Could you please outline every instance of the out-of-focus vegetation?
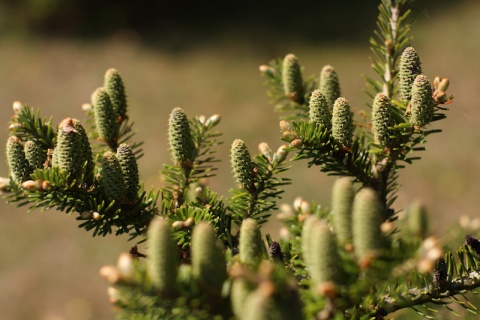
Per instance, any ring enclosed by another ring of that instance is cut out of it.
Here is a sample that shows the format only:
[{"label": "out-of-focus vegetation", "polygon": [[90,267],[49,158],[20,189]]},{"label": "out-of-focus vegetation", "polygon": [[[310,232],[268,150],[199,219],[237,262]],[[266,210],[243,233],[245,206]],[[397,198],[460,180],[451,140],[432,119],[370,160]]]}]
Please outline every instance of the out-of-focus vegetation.
[{"label": "out-of-focus vegetation", "polygon": [[[200,1],[190,0],[164,0],[158,1],[140,0],[136,1],[122,0],[3,0],[0,4],[3,13],[0,24],[5,32],[12,32],[63,37],[77,36],[97,39],[123,31],[133,32],[152,43],[165,43],[181,48],[196,46],[208,39],[214,41],[222,36],[230,37],[247,32],[251,38],[265,44],[265,36],[275,41],[302,40],[316,41],[346,39],[360,43],[359,39],[370,35],[377,14],[376,5],[366,5],[361,1],[350,0],[340,1],[324,1],[304,0],[300,2],[280,1],[258,1],[250,0],[238,2],[215,0]],[[411,1],[417,13],[434,8],[448,9],[453,5],[458,5],[462,0],[453,2],[446,0]]]},{"label": "out-of-focus vegetation", "polygon": [[[180,106],[190,115],[220,113],[224,119],[220,125],[225,143],[218,156],[224,160],[212,187],[224,195],[233,184],[228,163],[229,144],[236,138],[242,138],[253,151],[260,142],[266,141],[273,147],[280,144],[277,116],[269,105],[258,69],[258,65],[293,51],[308,68],[304,74],[317,74],[325,63],[335,66],[342,84],[342,93],[358,111],[364,107],[367,97],[362,91],[365,87],[361,74],[370,74],[368,43],[376,13],[376,4],[353,1],[346,3],[306,1],[293,7],[268,1],[256,3],[208,1],[161,1],[151,7],[148,1],[113,1],[5,0],[0,4],[2,27],[0,35],[0,119],[5,125],[12,113],[12,101],[19,100],[41,110],[44,116],[53,115],[56,123],[68,116],[84,119],[81,104],[89,101],[91,92],[101,84],[104,71],[111,66],[119,69],[126,84],[131,116],[139,130],[137,138],[145,141],[145,154],[139,164],[146,186],[160,186],[160,165],[170,160],[166,148],[167,117],[173,107]],[[480,11],[480,2],[471,1],[418,1],[413,44],[424,61],[424,71],[430,79],[437,75],[451,78],[450,92],[457,96],[444,124],[445,133],[429,140],[429,150],[422,154],[424,159],[403,173],[398,209],[417,198],[422,198],[435,218],[434,232],[443,232],[462,215],[478,217],[478,195],[480,191],[480,153],[476,149],[480,136],[480,109],[476,94],[480,85],[480,22],[476,14]],[[131,245],[125,237],[90,238],[83,230],[77,229],[73,218],[58,212],[26,213],[24,208],[1,204],[0,240],[2,244],[0,264],[0,319],[111,319],[111,309],[106,296],[106,286],[97,273],[99,267],[115,260],[119,252],[128,250]],[[332,179],[312,169],[306,171],[303,163],[295,163],[295,168],[287,174],[294,179],[296,189],[288,188],[284,201],[292,201],[298,194],[328,206]],[[0,175],[7,175],[6,165],[0,168]],[[0,138],[6,142],[7,132],[2,131]]]}]

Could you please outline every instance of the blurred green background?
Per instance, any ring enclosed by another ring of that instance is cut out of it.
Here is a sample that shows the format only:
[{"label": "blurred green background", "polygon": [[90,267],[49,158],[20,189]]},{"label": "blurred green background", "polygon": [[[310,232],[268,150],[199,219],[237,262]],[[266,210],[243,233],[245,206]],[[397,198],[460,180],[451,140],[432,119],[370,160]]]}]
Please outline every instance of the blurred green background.
[{"label": "blurred green background", "polygon": [[[260,142],[267,142],[275,149],[280,145],[278,119],[268,101],[257,66],[293,51],[305,67],[305,75],[318,74],[324,64],[331,64],[337,69],[342,85],[342,93],[358,111],[364,108],[367,98],[362,74],[371,75],[368,41],[374,27],[377,10],[377,1],[300,1],[296,2],[270,1],[159,1],[1,0],[0,5],[0,119],[5,125],[0,138],[6,141],[8,120],[12,115],[11,102],[18,100],[40,110],[45,117],[53,116],[55,124],[67,116],[84,119],[81,104],[89,101],[92,91],[102,84],[104,71],[111,67],[119,69],[126,85],[131,118],[139,131],[135,138],[144,141],[145,156],[140,160],[140,170],[146,187],[162,185],[159,168],[170,159],[167,151],[166,136],[168,113],[179,105],[190,115],[221,113],[223,119],[218,128],[225,133],[218,157],[223,159],[218,176],[211,180],[211,187],[224,196],[234,184],[230,171],[228,157],[230,143],[237,138],[244,139],[253,154]],[[479,104],[477,100],[480,84],[480,1],[427,1],[415,1],[414,46],[422,57],[424,73],[431,79],[437,75],[451,78],[450,93],[456,95],[447,119],[441,123],[444,133],[431,137],[422,160],[403,170],[400,181],[403,185],[395,208],[400,209],[416,198],[424,199],[432,218],[432,233],[438,234],[446,231],[461,215],[478,216],[480,154],[476,149],[480,140]],[[0,208],[0,319],[82,320],[112,318],[112,309],[107,300],[106,284],[98,275],[99,266],[115,263],[118,254],[132,247],[125,237],[94,238],[78,228],[74,217],[54,211],[26,213],[26,209],[1,203]],[[284,200],[289,203],[298,195],[328,206],[332,179],[299,161],[287,174],[295,183],[287,189]],[[0,167],[0,175],[7,176],[7,166]]]}]

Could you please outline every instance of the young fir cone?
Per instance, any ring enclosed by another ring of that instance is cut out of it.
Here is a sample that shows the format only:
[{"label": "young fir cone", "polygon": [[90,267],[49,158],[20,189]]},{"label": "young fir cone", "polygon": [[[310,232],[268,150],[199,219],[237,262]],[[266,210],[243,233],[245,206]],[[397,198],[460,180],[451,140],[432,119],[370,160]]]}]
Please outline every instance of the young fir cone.
[{"label": "young fir cone", "polygon": [[114,110],[118,117],[117,121],[121,122],[127,118],[127,102],[125,90],[123,82],[121,77],[119,73],[116,69],[112,68],[107,70],[104,80],[104,86],[105,90],[109,96]]},{"label": "young fir cone", "polygon": [[331,211],[333,226],[339,243],[344,246],[352,243],[352,208],[355,195],[352,179],[349,177],[343,177],[336,180],[333,186],[332,193]]},{"label": "young fir cone", "polygon": [[132,201],[136,199],[138,195],[139,185],[139,172],[137,162],[134,154],[131,148],[127,144],[123,143],[118,147],[116,155],[120,165],[123,174],[123,178],[125,186],[126,192],[126,198]]},{"label": "young fir cone", "polygon": [[254,165],[251,159],[250,154],[243,140],[237,139],[232,143],[231,152],[231,164],[235,179],[240,186],[245,189],[249,190],[253,187],[254,181]]},{"label": "young fir cone", "polygon": [[84,128],[81,124],[79,120],[75,119],[72,119],[73,128],[77,131],[78,135],[79,142],[79,149],[76,151],[80,154],[82,166],[85,166],[86,179],[93,182],[95,165],[93,161],[93,155],[90,143],[86,132]]},{"label": "young fir cone", "polygon": [[407,212],[408,226],[411,233],[423,239],[426,238],[428,230],[428,221],[427,212],[425,207],[422,203],[418,202],[413,202],[409,207]]},{"label": "young fir cone", "polygon": [[265,251],[264,244],[262,240],[260,231],[258,226],[254,219],[248,219],[243,220],[240,230],[239,247],[239,258],[241,263],[245,265],[249,265],[253,267],[257,267],[259,263],[263,260]]},{"label": "young fir cone", "polygon": [[302,304],[300,300],[300,296],[296,287],[288,283],[284,280],[277,278],[274,280],[265,280],[260,283],[256,290],[250,293],[245,300],[243,309],[239,317],[240,320],[281,320],[304,319],[302,308]]},{"label": "young fir cone", "polygon": [[284,313],[281,312],[281,308],[273,295],[274,295],[274,284],[269,282],[261,284],[256,290],[249,294],[245,301],[243,310],[240,316],[240,320],[278,320],[287,319]]},{"label": "young fir cone", "polygon": [[283,262],[284,256],[282,249],[279,242],[275,241],[273,241],[269,246],[269,254],[271,258],[275,261]]},{"label": "young fir cone", "polygon": [[118,202],[124,199],[126,194],[126,190],[121,167],[117,158],[115,154],[111,151],[106,151],[101,159],[102,169],[102,178],[101,187],[106,196],[110,199]]},{"label": "young fir cone", "polygon": [[421,62],[419,57],[417,53],[413,47],[407,47],[403,52],[400,59],[399,66],[399,90],[401,98],[404,103],[408,103],[411,98],[411,92],[413,84],[417,76],[422,73],[421,66]]},{"label": "young fir cone", "polygon": [[155,217],[151,222],[148,229],[147,265],[147,272],[154,288],[161,293],[168,294],[175,291],[177,285],[176,281],[179,268],[179,253],[173,240],[171,234],[171,228],[167,221],[161,217]]},{"label": "young fir cone", "polygon": [[171,154],[174,162],[182,166],[191,164],[194,158],[195,146],[191,134],[188,118],[183,109],[179,108],[174,108],[170,115],[168,130],[168,140]]},{"label": "young fir cone", "polygon": [[314,90],[310,98],[309,105],[309,120],[314,123],[318,125],[322,125],[326,128],[330,130],[331,128],[331,115],[329,106],[325,97],[323,93],[319,90]]},{"label": "young fir cone", "polygon": [[302,254],[305,265],[311,265],[311,261],[309,260],[314,254],[312,247],[312,239],[315,226],[320,221],[316,215],[310,215],[304,220],[302,228],[301,238],[301,242]]},{"label": "young fir cone", "polygon": [[57,139],[52,158],[52,166],[58,167],[68,173],[72,179],[78,179],[84,171],[85,168],[88,172],[86,173],[93,173],[93,163],[91,149],[85,131],[77,119],[67,118],[60,123],[57,134]]},{"label": "young fir cone", "polygon": [[384,93],[380,93],[375,96],[372,108],[372,125],[374,140],[375,144],[377,144],[383,147],[389,147],[391,143],[390,133],[388,127],[391,126],[391,105],[388,97]]},{"label": "young fir cone", "polygon": [[224,251],[217,239],[217,236],[211,224],[207,222],[202,222],[194,228],[192,235],[191,244],[192,276],[208,293],[219,294],[223,284],[227,277],[225,256],[224,255]]},{"label": "young fir cone", "polygon": [[319,220],[310,231],[311,235],[309,240],[310,242],[309,258],[305,259],[311,277],[315,284],[319,284],[325,282],[342,283],[343,274],[341,261],[335,239],[334,235],[325,221]]},{"label": "young fir cone", "polygon": [[353,243],[356,255],[360,260],[376,253],[376,251],[382,248],[384,239],[383,238],[381,230],[381,225],[383,222],[383,214],[380,201],[375,190],[365,187],[356,194],[353,205],[352,215],[353,237]]},{"label": "young fir cone", "polygon": [[233,312],[235,316],[239,319],[241,319],[241,317],[245,311],[245,301],[249,295],[253,290],[252,286],[243,278],[237,278],[233,280],[231,288],[231,303]]},{"label": "young fir cone", "polygon": [[432,88],[430,83],[428,79],[423,75],[418,75],[415,79],[412,88],[411,92],[410,109],[410,122],[416,127],[422,127],[428,124],[432,121],[434,113],[434,102],[432,96]]},{"label": "young fir cone", "polygon": [[45,162],[47,158],[47,150],[40,144],[30,140],[24,143],[24,148],[25,156],[28,161],[29,164],[32,169],[43,168]]},{"label": "young fir cone", "polygon": [[95,122],[97,131],[99,138],[106,142],[110,147],[115,147],[118,139],[118,131],[119,127],[117,121],[117,115],[112,104],[110,97],[104,88],[97,88],[92,95],[92,104],[94,112]]},{"label": "young fir cone", "polygon": [[319,89],[324,95],[328,105],[330,112],[332,112],[334,103],[340,96],[340,87],[338,77],[336,72],[332,66],[327,65],[322,68],[320,75],[319,85]]},{"label": "young fir cone", "polygon": [[6,148],[6,156],[8,165],[13,179],[16,183],[20,184],[24,181],[28,180],[31,170],[29,163],[25,155],[24,146],[19,138],[15,136],[10,136],[7,141]]},{"label": "young fir cone", "polygon": [[299,63],[298,58],[293,54],[289,54],[285,56],[283,61],[282,78],[284,89],[285,94],[294,101],[298,103],[303,103],[304,97],[303,98],[304,93],[303,82],[301,67]]},{"label": "young fir cone", "polygon": [[334,104],[332,118],[332,135],[335,140],[340,146],[344,146],[349,147],[352,143],[354,127],[353,122],[353,111],[352,113],[347,100],[341,97],[336,100]]}]

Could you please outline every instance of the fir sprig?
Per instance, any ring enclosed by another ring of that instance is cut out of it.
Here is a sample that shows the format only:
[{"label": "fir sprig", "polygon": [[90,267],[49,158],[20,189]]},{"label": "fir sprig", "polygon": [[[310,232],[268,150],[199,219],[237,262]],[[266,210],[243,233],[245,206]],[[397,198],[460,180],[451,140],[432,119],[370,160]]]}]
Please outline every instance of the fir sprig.
[{"label": "fir sprig", "polygon": [[366,77],[368,90],[367,93],[373,99],[377,93],[381,92],[391,99],[394,99],[397,93],[395,83],[398,73],[398,61],[403,51],[409,44],[411,37],[409,34],[412,23],[408,20],[411,12],[407,7],[408,0],[383,0],[379,6],[379,13],[377,21],[377,30],[374,31],[374,36],[370,38],[371,49],[373,56],[371,59],[373,70],[380,76],[380,80],[376,80]]},{"label": "fir sprig", "polygon": [[246,149],[245,145],[241,148],[235,148],[236,140],[232,148],[232,167],[237,179],[238,187],[230,190],[232,195],[228,209],[231,213],[233,222],[238,225],[241,225],[242,221],[248,218],[252,218],[260,224],[265,223],[273,210],[277,208],[276,199],[280,199],[283,191],[280,187],[290,183],[290,179],[277,176],[284,173],[288,168],[285,163],[285,156],[277,156],[284,152],[282,147],[278,150],[275,157],[268,157],[269,153],[257,155],[254,159],[250,159],[250,154],[241,151]]},{"label": "fir sprig", "polygon": [[10,122],[9,129],[12,135],[19,137],[23,141],[31,140],[43,145],[48,149],[53,149],[55,145],[56,134],[52,124],[52,118],[48,119],[40,117],[40,110],[35,111],[26,105],[22,105],[18,102],[15,110],[15,114]]},{"label": "fir sprig", "polygon": [[[265,80],[268,89],[267,93],[271,99],[271,103],[275,105],[275,110],[282,114],[281,118],[286,120],[301,119],[307,119],[309,110],[308,103],[311,94],[318,86],[318,81],[312,75],[305,80],[299,77],[295,80],[302,89],[300,94],[295,95],[294,99],[285,92],[284,75],[284,60],[278,59],[277,60],[273,60],[267,65],[263,65],[260,67],[260,71]],[[299,67],[301,71],[303,68]]]},{"label": "fir sprig", "polygon": [[[380,312],[391,313],[400,309],[431,304],[444,306],[448,310],[459,315],[449,306],[452,304],[457,304],[473,314],[478,314],[478,309],[469,302],[468,298],[464,295],[467,291],[471,291],[480,287],[480,275],[478,272],[480,264],[475,252],[470,246],[464,245],[454,253],[448,252],[442,260],[436,267],[442,270],[436,269],[434,278],[426,277],[421,277],[421,281],[426,285],[422,287],[406,286],[392,287],[386,292],[384,296],[380,296],[378,308]],[[464,301],[457,298],[457,296],[462,296]]]},{"label": "fir sprig", "polygon": [[[216,169],[214,165],[218,161],[214,156],[217,150],[216,147],[223,143],[217,139],[222,135],[219,131],[213,131],[214,127],[220,122],[220,115],[214,115],[207,119],[204,117],[198,117],[189,121],[185,114],[185,117],[177,118],[174,122],[170,121],[171,150],[174,159],[180,158],[182,153],[187,157],[185,161],[178,161],[172,165],[165,165],[161,171],[163,177],[167,184],[162,190],[162,197],[170,202],[173,206],[172,210],[179,207],[187,200],[186,197],[190,187],[197,183],[200,179],[212,177],[213,173]],[[175,150],[178,139],[187,139],[189,146],[188,150],[180,145]],[[178,123],[180,120],[183,124]]]}]

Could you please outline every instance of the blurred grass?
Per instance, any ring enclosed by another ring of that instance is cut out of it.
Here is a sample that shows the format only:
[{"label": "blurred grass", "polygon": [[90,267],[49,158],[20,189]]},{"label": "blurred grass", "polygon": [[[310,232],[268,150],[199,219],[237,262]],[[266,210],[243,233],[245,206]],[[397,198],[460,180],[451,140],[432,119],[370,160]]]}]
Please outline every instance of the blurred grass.
[{"label": "blurred grass", "polygon": [[[98,42],[36,38],[0,38],[0,120],[5,124],[12,115],[11,105],[14,100],[19,100],[41,110],[43,116],[53,116],[55,124],[67,116],[85,119],[79,106],[89,101],[91,92],[102,84],[104,71],[111,66],[119,69],[126,84],[130,107],[130,118],[134,120],[139,131],[135,139],[145,141],[145,155],[139,164],[146,187],[162,185],[159,170],[162,164],[169,161],[166,143],[167,118],[172,108],[180,106],[190,115],[221,113],[223,119],[218,128],[225,133],[218,157],[223,160],[217,177],[211,180],[212,188],[225,196],[234,183],[230,173],[228,156],[230,143],[237,138],[244,139],[253,154],[259,143],[265,141],[275,148],[280,145],[277,116],[269,105],[258,69],[259,65],[290,52],[295,52],[305,67],[305,75],[318,74],[324,64],[331,64],[336,68],[342,83],[342,93],[357,110],[362,109],[367,99],[363,93],[364,83],[361,74],[370,74],[368,37],[352,45],[341,39],[335,42],[315,44],[298,41],[270,44],[267,38],[261,46],[249,41],[248,35],[239,34],[222,38],[179,52],[174,52],[146,46],[134,35],[126,33]],[[422,57],[424,72],[431,78],[437,75],[451,78],[450,92],[457,96],[442,126],[445,133],[430,137],[427,151],[422,154],[423,160],[405,169],[401,176],[402,187],[397,205],[398,210],[416,198],[422,198],[430,210],[434,232],[443,232],[463,214],[473,217],[478,215],[479,173],[480,154],[476,148],[480,139],[479,111],[476,93],[480,87],[480,22],[477,17],[480,3],[470,0],[457,7],[450,7],[448,12],[437,10],[419,17],[419,22],[415,26],[413,44]],[[113,316],[106,294],[106,284],[97,274],[101,265],[114,263],[118,254],[133,245],[124,237],[95,238],[76,228],[74,217],[53,211],[27,213],[25,209],[1,203],[0,242],[2,246],[0,264],[0,319],[108,319]],[[316,168],[306,170],[305,163],[298,162],[287,174],[295,183],[286,190],[285,201],[290,202],[298,195],[328,206],[332,179],[318,172]],[[8,173],[5,165],[0,168],[0,174],[5,177]],[[7,130],[1,132],[0,139],[7,140]]]}]

